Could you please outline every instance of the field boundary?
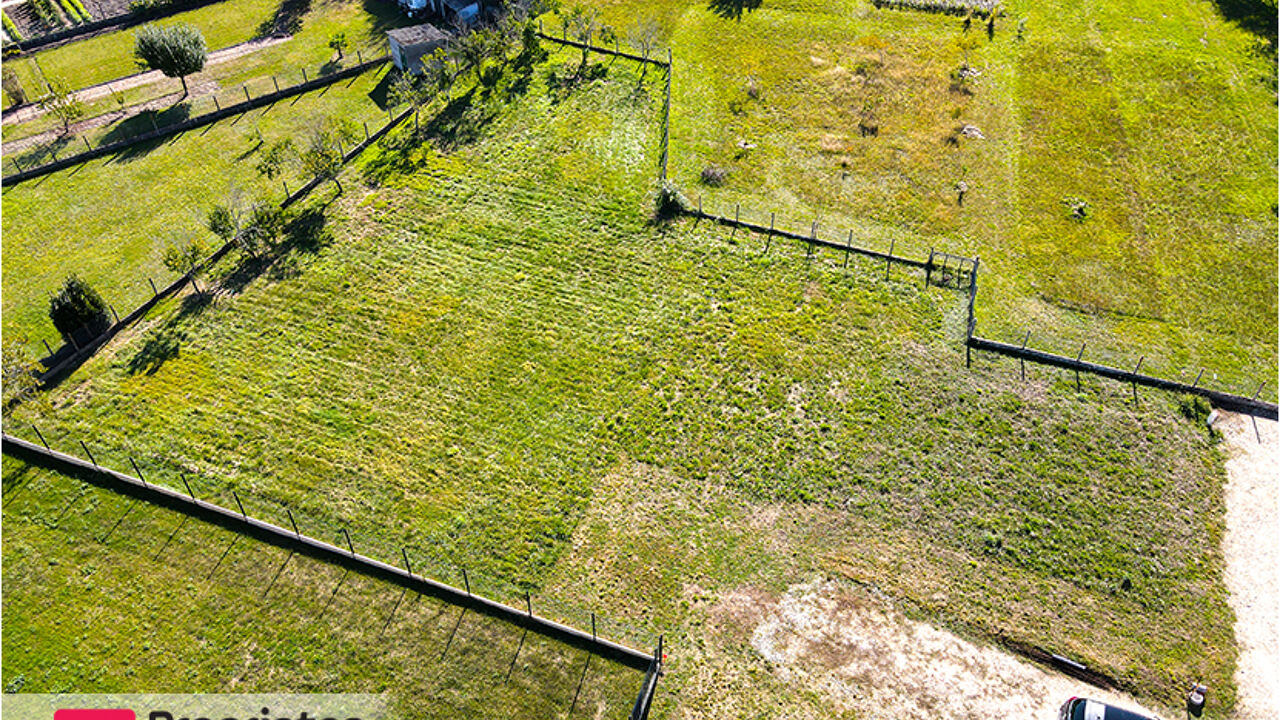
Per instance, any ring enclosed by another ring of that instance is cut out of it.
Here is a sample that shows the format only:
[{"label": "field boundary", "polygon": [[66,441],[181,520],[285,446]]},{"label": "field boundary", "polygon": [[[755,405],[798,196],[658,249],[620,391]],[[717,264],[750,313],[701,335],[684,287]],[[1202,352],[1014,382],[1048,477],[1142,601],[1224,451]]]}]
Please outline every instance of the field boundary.
[{"label": "field boundary", "polygon": [[[55,384],[77,368],[96,353],[98,349],[122,330],[142,317],[161,300],[174,294],[188,283],[194,284],[194,275],[212,267],[226,255],[238,242],[233,238],[162,290],[153,290],[153,296],[110,326],[105,331],[77,349],[71,355],[44,372],[37,375],[37,379],[43,387]],[[342,163],[348,163],[418,110],[411,107],[391,118],[386,124],[343,153]],[[327,180],[321,177],[314,177],[298,189],[288,193],[280,205],[282,211],[302,199]],[[55,359],[66,347],[65,342],[61,349],[52,353],[50,357]]]},{"label": "field boundary", "polygon": [[0,186],[8,186],[65,169],[96,158],[116,153],[134,145],[165,138],[261,107],[272,104],[286,98],[305,93],[357,75],[388,62],[390,56],[381,56],[289,87],[253,98],[171,125],[153,130],[134,137],[89,149],[39,166],[23,169],[0,178]]},{"label": "field boundary", "polygon": [[25,441],[5,433],[0,438],[4,453],[21,460],[66,474],[112,491],[186,514],[248,536],[383,580],[519,626],[639,671],[652,672],[655,666],[660,667],[661,638],[656,653],[641,651],[535,614],[530,600],[527,609],[520,609],[448,584],[415,574],[408,567],[402,568],[356,552],[352,545],[345,549],[310,536],[249,516],[243,512],[223,507],[139,478],[108,469],[82,459]]}]

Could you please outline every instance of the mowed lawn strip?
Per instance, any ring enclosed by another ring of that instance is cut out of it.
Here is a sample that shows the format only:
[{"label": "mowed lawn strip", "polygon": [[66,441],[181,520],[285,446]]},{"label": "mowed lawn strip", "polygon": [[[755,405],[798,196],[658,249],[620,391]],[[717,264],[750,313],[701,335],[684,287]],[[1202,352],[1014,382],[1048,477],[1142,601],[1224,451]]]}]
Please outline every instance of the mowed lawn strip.
[{"label": "mowed lawn strip", "polygon": [[[1073,619],[1067,650],[1117,677],[1137,694],[1171,705],[1181,676],[1207,678],[1230,708],[1234,647],[1221,579],[1221,460],[1199,417],[1182,418],[1170,397],[1143,394],[1135,408],[1126,388],[1037,371],[1021,386],[1016,366],[981,357],[970,373],[955,339],[963,333],[964,297],[903,272],[821,251],[808,261],[802,248],[701,224],[649,224],[661,77],[618,61],[578,70],[579,56],[563,52],[526,74],[512,70],[490,91],[479,88],[424,118],[420,138],[399,131],[347,173],[340,198],[328,187],[313,200],[326,208],[305,243],[286,247],[270,265],[227,278],[228,291],[197,307],[178,300],[44,399],[20,405],[13,418],[37,423],[56,447],[73,450],[83,438],[113,467],[135,456],[157,479],[177,487],[179,470],[198,478],[202,492],[237,493],[254,507],[290,507],[313,524],[360,529],[392,547],[435,548],[434,567],[453,574],[461,566],[535,592],[549,585],[580,606],[627,610],[631,621],[660,632],[678,624],[684,585],[756,580],[737,566],[782,568],[774,587],[802,568],[785,557],[822,557],[812,536],[664,563],[665,545],[639,546],[616,562],[581,561],[580,533],[601,487],[636,463],[656,468],[693,504],[702,492],[727,493],[748,505],[827,513],[885,539],[908,533],[917,545],[952,559],[953,598],[927,611],[946,622],[1052,645],[1052,628],[1022,626],[1035,607]],[[967,556],[993,578],[1062,588],[1031,605],[1022,595],[957,575]],[[723,519],[711,511],[687,531],[704,537]],[[843,566],[829,557],[819,568],[836,573]],[[627,603],[605,592],[625,587]]]}]

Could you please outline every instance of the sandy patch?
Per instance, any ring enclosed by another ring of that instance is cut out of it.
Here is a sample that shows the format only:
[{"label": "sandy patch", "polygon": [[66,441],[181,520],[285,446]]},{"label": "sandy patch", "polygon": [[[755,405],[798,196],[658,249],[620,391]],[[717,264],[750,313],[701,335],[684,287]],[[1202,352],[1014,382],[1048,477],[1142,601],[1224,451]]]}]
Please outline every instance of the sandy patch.
[{"label": "sandy patch", "polygon": [[1227,566],[1225,580],[1237,619],[1234,629],[1240,652],[1235,679],[1238,689],[1236,719],[1241,720],[1273,720],[1280,717],[1280,451],[1280,433],[1275,422],[1258,420],[1256,427],[1248,416],[1225,413],[1215,426],[1223,432],[1229,458],[1226,467],[1228,478],[1226,489],[1227,523],[1223,546]]},{"label": "sandy patch", "polygon": [[1133,700],[1042,669],[995,648],[979,646],[949,632],[911,619],[859,588],[823,579],[792,587],[777,601],[764,606],[763,598],[737,593],[724,598],[738,617],[758,614],[762,619],[751,634],[750,642],[787,684],[800,685],[828,698],[833,708],[865,720],[960,719],[1055,720],[1060,705],[1072,696],[1086,696],[1159,717],[1137,705]]}]

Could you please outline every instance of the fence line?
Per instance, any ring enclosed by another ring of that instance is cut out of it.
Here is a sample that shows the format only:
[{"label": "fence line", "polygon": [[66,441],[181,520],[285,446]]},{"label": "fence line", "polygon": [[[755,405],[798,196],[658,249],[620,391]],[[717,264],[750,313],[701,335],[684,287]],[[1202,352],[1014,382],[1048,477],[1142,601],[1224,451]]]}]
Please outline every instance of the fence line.
[{"label": "fence line", "polygon": [[668,49],[668,59],[666,68],[665,97],[663,111],[663,119],[660,163],[661,163],[659,182],[664,184],[667,179],[668,175],[669,143],[670,113],[671,105],[671,91],[673,68],[673,60],[670,49]]},{"label": "fence line", "polygon": [[233,510],[151,482],[102,467],[92,460],[88,461],[22,440],[6,433],[0,436],[3,452],[24,461],[52,469],[116,492],[180,512],[254,538],[331,563],[500,619],[637,670],[654,671],[655,663],[660,670],[660,651],[654,654],[637,650],[599,636],[535,614],[530,600],[525,608],[517,608],[454,586],[413,573],[411,568],[402,568],[356,552],[349,540],[346,548],[247,515],[241,507]]},{"label": "fence line", "polygon": [[628,720],[647,720],[659,679],[663,673],[663,668],[665,661],[665,655],[663,651],[664,639],[661,635],[642,684],[641,689]]},{"label": "fence line", "polygon": [[272,104],[282,99],[305,93],[360,74],[371,68],[386,63],[390,56],[382,56],[288,87],[234,104],[219,108],[211,112],[130,138],[103,145],[41,165],[23,170],[19,165],[19,171],[0,178],[0,186],[10,185],[45,175],[103,156],[113,154],[134,145],[168,137],[264,106]]},{"label": "fence line", "polygon": [[[53,367],[37,375],[37,379],[43,386],[58,382],[81,365],[108,341],[125,328],[142,317],[160,301],[176,293],[188,283],[194,284],[194,276],[216,264],[237,244],[234,237],[161,291],[157,290],[152,282],[153,296],[122,318],[118,317],[115,323]],[[397,116],[393,116],[387,123],[348,151],[344,151],[342,159],[343,165],[353,159],[369,146],[383,137],[392,129],[416,112],[416,108],[410,107]],[[282,211],[303,198],[326,180],[321,177],[315,177],[298,189],[289,193],[280,204]],[[56,357],[64,347],[53,353],[50,357]]]},{"label": "fence line", "polygon": [[[566,37],[557,37],[543,32],[541,20],[539,20],[539,27],[538,36],[542,39],[560,44],[601,54],[620,57],[665,68],[670,67],[670,60],[665,63],[647,56],[643,56],[625,52],[618,49],[611,49],[571,40]],[[668,56],[670,59],[670,52],[668,48]]]}]

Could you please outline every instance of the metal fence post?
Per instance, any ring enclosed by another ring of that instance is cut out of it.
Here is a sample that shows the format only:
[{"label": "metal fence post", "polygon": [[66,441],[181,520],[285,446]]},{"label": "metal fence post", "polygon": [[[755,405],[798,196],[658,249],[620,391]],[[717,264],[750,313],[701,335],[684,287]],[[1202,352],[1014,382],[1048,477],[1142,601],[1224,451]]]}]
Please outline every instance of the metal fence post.
[{"label": "metal fence post", "polygon": [[934,248],[931,247],[929,258],[926,264],[926,273],[925,284],[926,290],[930,283],[934,257],[935,253]]},{"label": "metal fence post", "polygon": [[350,554],[354,557],[355,553],[354,552],[353,544],[350,536],[346,528],[342,528],[342,532],[346,539],[349,547]]},{"label": "metal fence post", "polygon": [[1192,386],[1194,388],[1196,388],[1203,375],[1205,371],[1204,368],[1201,368]]},{"label": "metal fence post", "polygon": [[886,261],[886,270],[885,279],[889,280],[891,264],[894,256],[894,249],[896,241],[896,238],[891,238],[891,243],[888,255],[889,255]]},{"label": "metal fence post", "polygon": [[[1020,353],[1019,357],[1021,372],[1021,379],[1025,382],[1025,359]],[[1025,335],[1020,349],[1024,351],[1029,340],[1031,332],[1029,329]]]},{"label": "metal fence post", "polygon": [[280,90],[276,76],[275,77],[273,73],[272,78],[273,84],[276,92],[278,93]]},{"label": "metal fence post", "polygon": [[243,90],[246,98],[246,102],[251,101],[251,97],[246,83],[241,86]]},{"label": "metal fence post", "polygon": [[45,445],[46,450],[52,450],[39,430],[38,427],[32,424],[32,429],[34,430],[42,445]]},{"label": "metal fence post", "polygon": [[185,474],[180,474],[181,478],[187,490],[189,495],[193,500],[195,499],[194,494],[188,481]]},{"label": "metal fence post", "polygon": [[293,516],[290,509],[286,508],[286,511],[291,524],[295,532],[295,536],[300,540],[300,532]]},{"label": "metal fence post", "polygon": [[1086,345],[1083,341],[1077,356],[1076,361],[1077,363],[1075,371],[1075,378],[1077,386],[1077,392],[1081,391],[1081,387],[1079,365]]},{"label": "metal fence post", "polygon": [[50,356],[54,355],[54,352],[48,343],[47,339],[42,339],[42,343],[43,343],[47,351]]},{"label": "metal fence post", "polygon": [[848,233],[848,236],[846,244],[846,253],[843,264],[842,269],[847,269],[851,247],[852,247],[852,236],[853,232],[851,228]]},{"label": "metal fence post", "polygon": [[1141,356],[1133,372],[1135,378],[1132,387],[1135,405],[1138,401],[1136,377],[1138,375],[1146,356]]},{"label": "metal fence post", "polygon": [[308,81],[305,68],[304,66],[301,70],[304,84]]},{"label": "metal fence post", "polygon": [[82,439],[79,442],[86,454],[92,464],[96,467],[99,467],[91,452]]},{"label": "metal fence post", "polygon": [[467,569],[463,568],[461,569],[464,581],[464,587],[469,597],[471,592],[468,575],[466,570]]},{"label": "metal fence post", "polygon": [[404,560],[407,573],[411,576],[413,575],[409,560],[407,556],[407,552],[403,546],[402,548],[402,556]]},{"label": "metal fence post", "polygon": [[212,95],[213,103],[214,101],[216,111],[220,112],[221,108],[218,100],[216,94]]},{"label": "metal fence post", "polygon": [[143,483],[145,485],[147,484],[146,480],[132,456],[130,456],[129,459],[130,463],[138,477]]},{"label": "metal fence post", "polygon": [[158,291],[152,279],[148,277],[148,281],[153,291],[153,296],[158,296]]},{"label": "metal fence post", "polygon": [[115,318],[117,325],[120,321],[118,314],[115,309],[114,306],[109,304],[109,308],[111,309],[112,313]]},{"label": "metal fence post", "polygon": [[233,490],[232,492],[233,496],[241,513],[243,518],[247,519],[247,514],[244,509],[243,505],[237,493]]}]

